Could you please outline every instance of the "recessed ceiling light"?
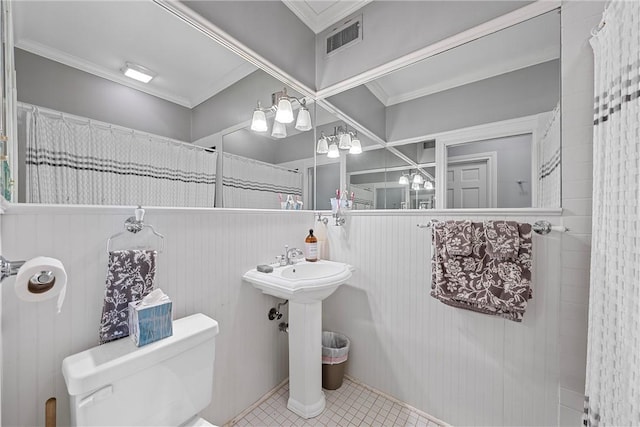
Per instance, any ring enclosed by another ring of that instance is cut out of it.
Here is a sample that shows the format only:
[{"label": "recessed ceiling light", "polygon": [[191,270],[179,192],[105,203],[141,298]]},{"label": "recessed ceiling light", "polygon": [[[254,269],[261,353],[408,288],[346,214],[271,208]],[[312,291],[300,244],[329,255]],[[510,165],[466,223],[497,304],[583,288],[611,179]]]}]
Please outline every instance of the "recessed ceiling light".
[{"label": "recessed ceiling light", "polygon": [[121,70],[125,76],[126,76],[144,83],[147,83],[153,79],[156,75],[154,72],[144,67],[130,62],[126,62],[124,67]]}]

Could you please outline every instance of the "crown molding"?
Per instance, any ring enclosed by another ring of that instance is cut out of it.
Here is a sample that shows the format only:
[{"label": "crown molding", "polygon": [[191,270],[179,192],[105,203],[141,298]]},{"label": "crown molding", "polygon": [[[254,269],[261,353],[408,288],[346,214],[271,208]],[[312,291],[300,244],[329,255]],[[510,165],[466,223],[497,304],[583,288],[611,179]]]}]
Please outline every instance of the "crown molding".
[{"label": "crown molding", "polygon": [[317,35],[332,25],[350,15],[363,7],[373,0],[362,0],[350,2],[348,6],[344,7],[345,2],[337,1],[322,12],[318,14],[314,9],[310,7],[306,1],[294,0],[282,0],[283,3],[308,27]]},{"label": "crown molding", "polygon": [[258,69],[255,66],[248,62],[243,62],[242,64],[224,75],[222,78],[219,78],[209,86],[208,90],[202,91],[203,92],[196,95],[191,99],[192,108],[199,105],[203,102],[209,99]]},{"label": "crown molding", "polygon": [[372,91],[381,101],[387,107],[444,91],[508,73],[560,58],[555,49],[549,48],[541,52],[522,58],[511,58],[504,62],[498,63],[494,63],[490,66],[483,69],[471,69],[466,73],[449,79],[441,80],[434,84],[412,91],[392,96],[387,96],[382,100],[374,90],[379,90],[386,95],[386,93],[378,83],[377,81],[366,83],[368,88],[376,88]]},{"label": "crown molding", "polygon": [[389,96],[378,81],[375,80],[365,83],[365,85],[370,91],[383,105],[388,106]]},{"label": "crown molding", "polygon": [[42,44],[26,39],[22,39],[15,42],[15,47],[80,70],[88,73],[123,85],[182,106],[188,108],[192,108],[193,106],[190,100],[172,93],[154,88],[126,77],[118,71],[108,70],[101,66]]}]

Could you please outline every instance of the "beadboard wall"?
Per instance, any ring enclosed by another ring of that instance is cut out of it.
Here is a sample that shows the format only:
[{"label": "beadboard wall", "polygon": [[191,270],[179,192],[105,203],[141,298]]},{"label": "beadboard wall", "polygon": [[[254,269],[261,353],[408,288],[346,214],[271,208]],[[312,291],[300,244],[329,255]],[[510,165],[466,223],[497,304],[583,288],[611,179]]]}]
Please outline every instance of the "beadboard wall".
[{"label": "beadboard wall", "polygon": [[[212,404],[201,415],[219,426],[231,419],[288,376],[287,339],[266,316],[276,300],[259,292],[241,279],[243,273],[257,264],[274,261],[274,256],[283,252],[283,245],[301,246],[313,219],[310,212],[186,209],[149,209],[145,220],[166,236],[165,252],[159,255],[156,285],[172,297],[175,319],[200,311],[217,320],[221,329],[216,342],[215,381]],[[64,357],[96,345],[107,263],[106,241],[109,236],[123,229],[123,221],[133,213],[133,209],[114,208],[46,207],[21,205],[9,207],[2,219],[3,254],[11,259],[28,259],[40,255],[52,256],[63,261],[69,276],[67,296],[61,315],[55,314],[55,300],[38,303],[26,303],[18,299],[13,289],[14,278],[7,280],[2,288],[3,372],[2,426],[29,426],[44,425],[44,403],[50,397],[56,397],[58,404],[58,425],[69,425],[69,402],[60,366]]]},{"label": "beadboard wall", "polygon": [[[327,235],[331,258],[354,265],[357,269],[349,283],[341,287],[323,303],[323,328],[346,334],[352,340],[347,372],[354,377],[453,425],[556,425],[558,374],[557,370],[561,235],[553,233],[545,237],[534,235],[533,270],[532,274],[534,295],[521,324],[494,317],[449,307],[430,297],[431,269],[430,262],[431,250],[430,229],[420,229],[415,226],[431,219],[501,219],[498,215],[457,217],[424,214],[412,216],[356,215],[349,217],[344,228],[329,227]],[[547,219],[556,225],[561,222],[561,216],[543,217],[510,216],[505,218],[525,222]]]}]

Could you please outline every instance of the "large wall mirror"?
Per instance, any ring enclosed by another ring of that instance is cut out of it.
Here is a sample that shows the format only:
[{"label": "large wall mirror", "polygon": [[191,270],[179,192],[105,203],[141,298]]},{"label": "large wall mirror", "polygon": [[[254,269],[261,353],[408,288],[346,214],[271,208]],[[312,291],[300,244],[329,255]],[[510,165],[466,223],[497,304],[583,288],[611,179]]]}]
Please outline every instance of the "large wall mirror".
[{"label": "large wall mirror", "polygon": [[[315,110],[313,100],[295,91],[228,50],[151,1],[115,2],[36,1],[32,2],[12,2],[14,54],[17,88],[17,162],[11,173],[15,183],[7,198],[13,201],[29,203],[214,207],[311,209],[308,179],[309,158],[313,162]],[[283,119],[275,130],[274,106],[284,98],[289,98],[294,121]],[[265,129],[258,132],[251,131],[252,119],[259,102]],[[307,158],[299,167],[290,163]]]},{"label": "large wall mirror", "polygon": [[[328,98],[313,100],[314,93],[299,93],[223,47],[151,1],[121,2],[11,2],[17,89],[17,140],[0,149],[0,154],[14,153],[10,162],[2,161],[1,182],[15,181],[14,187],[1,186],[4,197],[14,202],[37,203],[302,209],[329,209],[336,193],[347,194],[354,209],[400,209],[560,207],[560,12],[549,12],[428,58]],[[288,125],[276,120],[274,107],[284,98],[289,98],[293,117]],[[153,79],[145,84],[124,75],[127,65],[135,77],[147,73]],[[308,117],[308,123],[299,123],[300,116]],[[263,124],[256,127],[256,113]]]},{"label": "large wall mirror", "polygon": [[370,124],[369,130],[378,136],[378,145],[361,159],[349,158],[346,167],[347,179],[351,187],[366,194],[369,200],[360,207],[367,209],[500,208],[560,207],[560,11],[552,11],[449,50],[327,99],[329,103],[351,113],[357,122]]}]

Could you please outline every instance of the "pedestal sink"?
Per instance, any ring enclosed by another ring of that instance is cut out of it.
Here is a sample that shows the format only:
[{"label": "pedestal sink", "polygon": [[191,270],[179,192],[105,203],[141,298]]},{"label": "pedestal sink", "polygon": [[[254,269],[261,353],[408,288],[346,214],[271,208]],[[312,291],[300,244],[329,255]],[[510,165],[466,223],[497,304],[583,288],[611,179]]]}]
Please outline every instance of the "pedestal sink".
[{"label": "pedestal sink", "polygon": [[343,263],[321,260],[315,262],[302,261],[293,265],[274,267],[273,273],[262,273],[253,268],[242,277],[264,293],[283,299],[289,300],[289,392],[288,409],[305,418],[311,418],[320,414],[325,409],[325,398],[322,389],[322,368],[321,364],[322,350],[322,300],[332,294],[339,286],[347,281],[352,276],[352,267]]}]

